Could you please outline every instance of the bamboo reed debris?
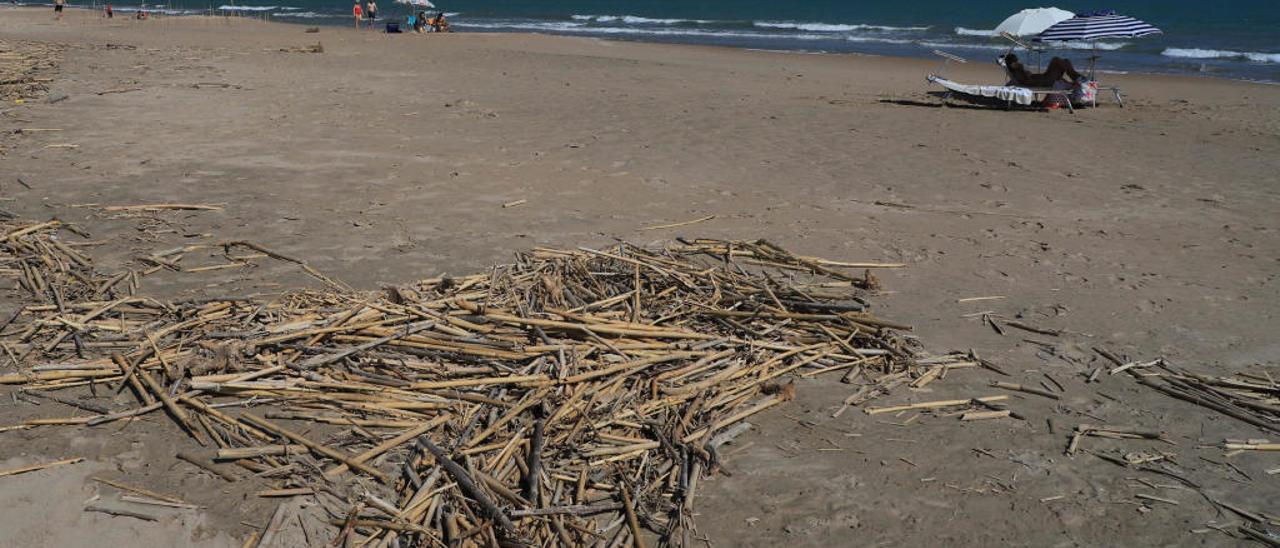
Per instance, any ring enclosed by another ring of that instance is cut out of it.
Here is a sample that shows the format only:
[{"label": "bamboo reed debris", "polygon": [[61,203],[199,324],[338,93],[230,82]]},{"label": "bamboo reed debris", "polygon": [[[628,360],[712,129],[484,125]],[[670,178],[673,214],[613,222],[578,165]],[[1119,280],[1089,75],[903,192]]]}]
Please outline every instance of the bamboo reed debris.
[{"label": "bamboo reed debris", "polygon": [[84,460],[83,458],[72,458],[62,460],[4,470],[0,470],[0,477],[4,477],[42,470],[48,468],[61,465],[78,463]]},{"label": "bamboo reed debris", "polygon": [[87,505],[83,509],[88,512],[93,512],[107,514],[112,516],[127,517],[153,522],[158,521],[158,517],[152,515],[125,509],[109,508],[97,505]]},{"label": "bamboo reed debris", "polygon": [[[900,334],[911,327],[870,313],[874,277],[841,271],[902,265],[830,261],[795,255],[768,241],[693,240],[654,249],[620,244],[603,250],[535,249],[483,274],[422,280],[377,292],[356,292],[309,269],[325,285],[319,289],[288,291],[270,299],[223,297],[166,302],[128,294],[137,274],[104,274],[54,236],[70,228],[57,220],[44,223],[0,222],[0,258],[12,258],[21,289],[35,299],[0,330],[0,343],[20,355],[18,371],[0,379],[30,392],[92,382],[132,388],[140,400],[134,409],[55,421],[93,426],[165,409],[183,431],[218,446],[200,455],[181,453],[179,457],[227,481],[239,480],[230,462],[272,483],[257,493],[266,498],[314,494],[321,501],[337,493],[357,506],[334,512],[342,539],[358,531],[373,545],[493,544],[499,542],[586,544],[608,537],[639,544],[654,533],[668,546],[690,534],[698,483],[721,469],[717,446],[745,429],[744,420],[796,398],[789,376],[815,377],[837,371],[848,379],[866,377],[872,384],[847,404],[862,405],[910,382],[919,388],[980,361],[970,354],[927,355],[915,339]],[[266,256],[308,267],[305,261],[244,241],[227,241],[208,248],[247,247]],[[964,400],[914,404],[907,409],[976,406],[975,415],[1009,413]],[[150,254],[150,269],[177,265],[189,246]],[[340,493],[341,476],[350,471],[377,482],[353,478],[361,493]],[[874,415],[899,408],[866,409]],[[262,532],[269,540],[278,524]]]},{"label": "bamboo reed debris", "polygon": [[1037,395],[1051,399],[1057,400],[1062,399],[1060,395],[1049,391],[1013,383],[996,381],[991,383],[992,387],[1021,392]]},{"label": "bamboo reed debris", "polygon": [[164,495],[139,487],[126,484],[121,482],[93,476],[92,480],[113,487],[117,489],[142,495],[149,498],[176,504],[185,504],[183,500],[175,497]]},{"label": "bamboo reed debris", "polygon": [[865,408],[864,412],[869,415],[875,415],[879,414],[922,409],[935,409],[939,408],[969,405],[976,401],[987,403],[1007,400],[1009,396],[998,395],[978,398],[950,400],[942,400],[916,403],[896,406],[872,408]]}]

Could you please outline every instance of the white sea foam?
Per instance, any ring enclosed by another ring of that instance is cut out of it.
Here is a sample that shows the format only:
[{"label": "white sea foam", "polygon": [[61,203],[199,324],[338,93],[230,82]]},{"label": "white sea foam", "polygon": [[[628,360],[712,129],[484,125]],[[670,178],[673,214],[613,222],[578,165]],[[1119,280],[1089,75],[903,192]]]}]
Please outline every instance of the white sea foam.
[{"label": "white sea foam", "polygon": [[619,22],[627,24],[644,25],[675,25],[692,23],[701,24],[709,24],[716,21],[693,19],[663,18],[652,18],[629,15],[572,15],[571,18],[577,21],[584,21],[602,23],[615,23]]},{"label": "white sea foam", "polygon": [[603,26],[590,26],[582,22],[533,22],[511,21],[458,21],[455,25],[462,28],[497,30],[520,30],[538,32],[551,32],[573,34],[604,35],[661,36],[673,36],[715,38],[796,39],[807,40],[830,39],[830,36],[799,34],[782,37],[759,32],[699,29],[687,28],[670,28]]},{"label": "white sea foam", "polygon": [[221,11],[270,11],[280,9],[280,6],[245,6],[223,5],[216,8]]},{"label": "white sea foam", "polygon": [[[862,43],[873,43],[896,44],[900,45],[913,43],[913,40],[885,38],[869,36],[856,36],[852,35],[842,37],[842,39],[849,42]],[[831,38],[828,36],[822,36],[822,38]]]},{"label": "white sea foam", "polygon": [[913,42],[920,46],[937,49],[954,49],[952,48],[967,49],[992,50],[992,51],[1007,50],[1009,46],[996,44],[981,43],[945,42],[929,41]]},{"label": "white sea foam", "polygon": [[607,26],[593,26],[580,22],[464,21],[458,21],[455,26],[463,28],[494,30],[516,30],[573,34],[633,36],[673,36],[697,38],[741,38],[761,40],[778,40],[825,41],[837,40],[861,43],[875,43],[904,45],[915,43],[911,40],[882,37],[853,35],[843,36],[826,33],[801,33],[782,35],[765,32],[699,29],[691,28],[650,28]]},{"label": "white sea foam", "polygon": [[998,36],[998,34],[995,30],[981,29],[973,29],[962,27],[957,27],[953,30],[957,35],[968,36],[993,37]]},{"label": "white sea foam", "polygon": [[760,28],[783,29],[791,29],[812,32],[849,32],[859,30],[890,31],[910,31],[915,32],[927,30],[931,27],[902,27],[878,25],[854,24],[808,23],[764,21],[755,21],[752,25]]},{"label": "white sea foam", "polygon": [[276,17],[281,17],[307,19],[349,18],[349,15],[330,13],[320,13],[309,11],[292,12],[285,13],[271,14]]},{"label": "white sea foam", "polygon": [[1179,58],[1198,59],[1229,59],[1246,60],[1258,63],[1280,63],[1280,53],[1252,52],[1242,52],[1236,51],[1193,48],[1168,48],[1161,52],[1163,56]]},{"label": "white sea foam", "polygon": [[[147,13],[152,14],[169,15],[173,16],[196,15],[208,13],[204,11],[156,8],[151,8],[146,8]],[[129,13],[135,13],[144,9],[140,6],[113,6],[114,12]],[[53,5],[51,4],[26,4],[29,5]]]}]

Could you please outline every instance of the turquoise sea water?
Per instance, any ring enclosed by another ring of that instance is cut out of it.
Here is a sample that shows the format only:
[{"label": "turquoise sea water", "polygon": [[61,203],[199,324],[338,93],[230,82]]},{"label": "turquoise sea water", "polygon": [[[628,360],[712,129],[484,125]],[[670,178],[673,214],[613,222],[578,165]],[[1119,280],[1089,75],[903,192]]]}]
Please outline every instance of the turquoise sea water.
[{"label": "turquoise sea water", "polygon": [[[1229,0],[1217,2],[1178,0],[1112,0],[1101,3],[1069,1],[1039,4],[1006,0],[959,2],[952,0],[792,0],[787,2],[748,0],[432,0],[452,18],[454,30],[530,32],[593,36],[626,40],[706,44],[765,49],[928,56],[934,48],[984,61],[1008,48],[1008,43],[988,32],[1005,17],[1023,8],[1049,4],[1078,13],[1107,8],[1157,25],[1165,34],[1136,39],[1098,43],[1099,68],[1123,71],[1191,73],[1280,83],[1280,0]],[[352,4],[343,0],[259,0],[216,3],[175,0],[163,6],[179,13],[218,11],[251,14],[285,21],[345,24]],[[404,17],[409,9],[386,0],[381,5],[383,17]],[[1090,45],[1075,44],[1063,48],[1057,54],[1084,58]]]}]

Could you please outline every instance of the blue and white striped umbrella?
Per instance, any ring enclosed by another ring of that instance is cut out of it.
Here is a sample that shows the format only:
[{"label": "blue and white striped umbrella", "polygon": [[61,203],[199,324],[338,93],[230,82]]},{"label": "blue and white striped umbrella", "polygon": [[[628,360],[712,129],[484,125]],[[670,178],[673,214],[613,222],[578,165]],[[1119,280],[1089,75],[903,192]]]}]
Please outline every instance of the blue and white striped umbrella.
[{"label": "blue and white striped umbrella", "polygon": [[1049,27],[1036,37],[1034,41],[1043,42],[1090,40],[1109,38],[1132,38],[1162,33],[1159,29],[1143,21],[1130,17],[1118,15],[1113,12],[1102,12],[1073,17]]}]

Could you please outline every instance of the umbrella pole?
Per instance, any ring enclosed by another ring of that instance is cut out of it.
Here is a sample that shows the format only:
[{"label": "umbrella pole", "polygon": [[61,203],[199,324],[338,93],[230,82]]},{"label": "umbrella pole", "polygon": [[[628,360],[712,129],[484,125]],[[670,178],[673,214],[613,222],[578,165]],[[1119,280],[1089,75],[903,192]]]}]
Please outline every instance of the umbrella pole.
[{"label": "umbrella pole", "polygon": [[1096,80],[1096,61],[1098,58],[1097,51],[1097,40],[1091,40],[1092,48],[1092,53],[1090,57],[1089,78],[1091,80]]}]

